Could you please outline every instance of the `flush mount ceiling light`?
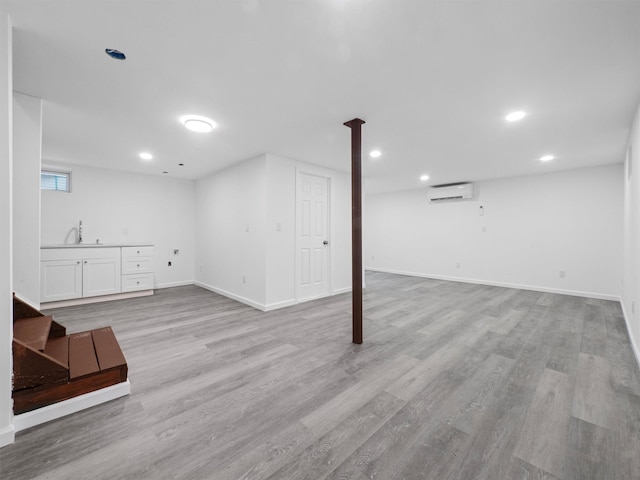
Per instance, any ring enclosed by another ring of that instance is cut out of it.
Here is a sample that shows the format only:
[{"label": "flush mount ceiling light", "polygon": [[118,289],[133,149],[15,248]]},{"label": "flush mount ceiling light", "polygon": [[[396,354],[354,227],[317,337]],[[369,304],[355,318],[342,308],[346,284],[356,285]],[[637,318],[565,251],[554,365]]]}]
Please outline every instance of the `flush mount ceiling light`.
[{"label": "flush mount ceiling light", "polygon": [[145,152],[141,152],[139,155],[139,156],[142,160],[149,161],[153,159],[153,155],[151,153]]},{"label": "flush mount ceiling light", "polygon": [[211,131],[217,126],[215,122],[209,118],[200,116],[192,115],[188,115],[180,118],[180,120],[186,128],[193,131],[202,133],[206,133]]},{"label": "flush mount ceiling light", "polygon": [[424,176],[423,174],[420,178],[421,181],[425,181],[429,180],[429,176],[425,174]]},{"label": "flush mount ceiling light", "polygon": [[505,120],[509,122],[513,122],[518,121],[522,119],[526,116],[526,112],[522,111],[515,111],[505,116]]},{"label": "flush mount ceiling light", "polygon": [[547,162],[553,160],[555,157],[553,155],[547,154],[549,155],[545,155],[540,158],[540,161],[545,162]]},{"label": "flush mount ceiling light", "polygon": [[381,156],[381,151],[377,150],[372,150],[369,155],[373,158],[377,158]]},{"label": "flush mount ceiling light", "polygon": [[106,50],[105,48],[105,53],[109,56],[114,59],[121,60],[125,60],[126,58],[125,54],[115,49],[111,49],[107,48]]}]

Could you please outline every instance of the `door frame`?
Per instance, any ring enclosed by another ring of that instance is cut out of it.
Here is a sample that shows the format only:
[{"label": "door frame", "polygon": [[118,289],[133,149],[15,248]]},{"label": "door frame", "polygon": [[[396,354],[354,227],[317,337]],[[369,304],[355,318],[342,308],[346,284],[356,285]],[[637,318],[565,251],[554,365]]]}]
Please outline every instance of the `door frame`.
[{"label": "door frame", "polygon": [[[294,299],[296,304],[304,301],[308,301],[329,296],[332,294],[332,246],[333,242],[332,233],[332,218],[331,214],[332,198],[332,178],[324,172],[314,171],[314,168],[306,168],[296,167],[295,172],[295,209],[294,234],[295,238],[294,257],[294,266],[295,270],[294,279]],[[301,278],[299,254],[299,237],[298,233],[299,223],[299,195],[298,193],[301,180],[301,175],[307,175],[319,177],[327,180],[327,224],[326,224],[328,244],[327,259],[327,282],[326,294],[311,298],[300,299],[300,282]]]}]

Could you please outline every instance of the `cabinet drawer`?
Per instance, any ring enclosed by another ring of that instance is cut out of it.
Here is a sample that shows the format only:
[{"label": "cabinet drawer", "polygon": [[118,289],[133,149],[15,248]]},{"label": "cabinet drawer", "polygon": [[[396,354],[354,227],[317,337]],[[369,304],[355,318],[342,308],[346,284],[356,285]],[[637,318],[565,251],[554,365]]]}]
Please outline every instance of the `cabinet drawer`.
[{"label": "cabinet drawer", "polygon": [[153,257],[141,257],[137,258],[123,257],[122,260],[122,275],[142,273],[148,273],[153,272]]},{"label": "cabinet drawer", "polygon": [[153,289],[153,273],[145,273],[147,274],[123,275],[122,278],[122,292],[128,292],[140,290],[144,290]]},{"label": "cabinet drawer", "polygon": [[142,246],[140,247],[122,247],[122,257],[132,257],[149,256],[153,256],[153,252],[154,248],[153,246]]}]

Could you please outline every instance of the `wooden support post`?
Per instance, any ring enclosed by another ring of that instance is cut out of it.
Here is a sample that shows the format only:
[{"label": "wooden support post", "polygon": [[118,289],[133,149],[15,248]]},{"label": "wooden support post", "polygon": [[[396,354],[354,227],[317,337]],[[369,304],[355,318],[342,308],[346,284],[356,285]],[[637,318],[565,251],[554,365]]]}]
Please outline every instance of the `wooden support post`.
[{"label": "wooden support post", "polygon": [[362,237],[362,182],[361,159],[361,126],[366,121],[356,118],[343,124],[351,129],[351,151],[352,163],[351,167],[352,177],[352,281],[353,315],[352,326],[354,344],[362,344],[363,340],[363,292]]}]

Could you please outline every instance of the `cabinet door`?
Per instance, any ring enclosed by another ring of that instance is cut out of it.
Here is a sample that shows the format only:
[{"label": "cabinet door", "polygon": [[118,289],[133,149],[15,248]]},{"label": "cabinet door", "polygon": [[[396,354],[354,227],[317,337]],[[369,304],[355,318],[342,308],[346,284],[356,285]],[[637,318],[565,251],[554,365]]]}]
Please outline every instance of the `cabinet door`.
[{"label": "cabinet door", "polygon": [[120,258],[100,258],[96,259],[85,259],[83,262],[83,274],[82,279],[83,293],[82,297],[88,297],[113,294],[121,292],[121,266]]},{"label": "cabinet door", "polygon": [[41,262],[41,302],[48,302],[80,298],[82,297],[82,272],[83,274],[82,262],[79,258],[69,260],[50,260]]}]

